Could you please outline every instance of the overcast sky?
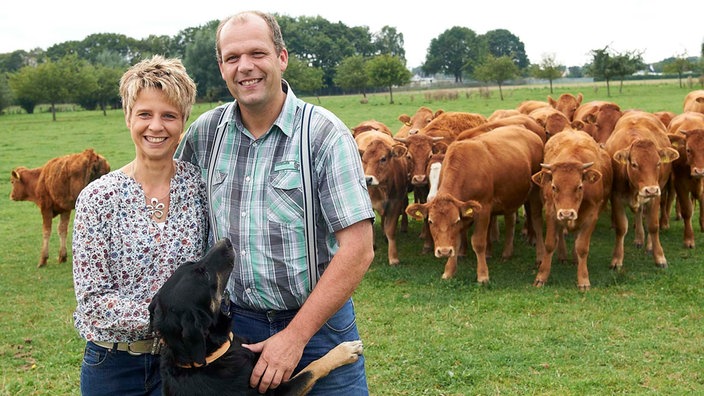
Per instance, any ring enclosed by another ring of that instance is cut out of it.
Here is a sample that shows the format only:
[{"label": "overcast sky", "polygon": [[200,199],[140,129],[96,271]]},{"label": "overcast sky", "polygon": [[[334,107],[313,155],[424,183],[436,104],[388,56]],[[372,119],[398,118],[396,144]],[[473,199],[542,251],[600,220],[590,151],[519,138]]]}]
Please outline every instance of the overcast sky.
[{"label": "overcast sky", "polygon": [[538,64],[545,55],[554,55],[558,63],[568,66],[580,66],[591,61],[590,51],[608,46],[617,52],[641,51],[645,63],[653,63],[672,56],[699,56],[704,36],[704,2],[692,0],[669,1],[637,0],[548,1],[542,0],[423,1],[416,5],[410,2],[355,0],[350,1],[320,0],[264,0],[257,2],[248,2],[213,0],[176,1],[120,0],[114,2],[79,0],[13,0],[0,12],[0,53],[48,47],[69,40],[81,40],[93,33],[119,33],[139,40],[152,34],[173,36],[185,28],[195,27],[237,12],[254,8],[293,17],[318,15],[333,23],[341,22],[348,26],[368,26],[372,33],[379,32],[384,25],[395,27],[404,37],[408,67],[416,67],[423,63],[431,40],[453,26],[467,27],[479,35],[497,29],[507,29],[523,42],[530,62]]}]

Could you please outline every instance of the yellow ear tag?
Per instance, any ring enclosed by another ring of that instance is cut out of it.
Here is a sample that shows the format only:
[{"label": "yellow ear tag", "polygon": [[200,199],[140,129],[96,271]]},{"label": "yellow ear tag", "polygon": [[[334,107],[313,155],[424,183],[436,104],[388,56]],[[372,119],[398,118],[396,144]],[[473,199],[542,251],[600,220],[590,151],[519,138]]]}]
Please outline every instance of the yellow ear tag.
[{"label": "yellow ear tag", "polygon": [[466,215],[471,215],[473,213],[473,209],[472,208],[468,208],[464,213]]},{"label": "yellow ear tag", "polygon": [[420,217],[421,215],[422,217],[422,213],[420,211],[416,211],[415,214],[415,215]]}]

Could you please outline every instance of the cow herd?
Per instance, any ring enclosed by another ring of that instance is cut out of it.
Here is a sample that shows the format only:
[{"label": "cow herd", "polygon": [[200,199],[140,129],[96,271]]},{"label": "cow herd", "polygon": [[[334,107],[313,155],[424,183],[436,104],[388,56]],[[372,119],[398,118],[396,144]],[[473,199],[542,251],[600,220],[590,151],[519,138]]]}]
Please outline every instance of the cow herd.
[{"label": "cow herd", "polygon": [[[635,242],[651,252],[656,266],[667,267],[667,260],[659,238],[659,229],[669,227],[669,215],[674,203],[677,217],[684,221],[684,247],[695,247],[691,220],[695,202],[704,200],[701,181],[704,176],[704,90],[695,90],[685,96],[682,113],[656,112],[620,108],[618,104],[606,101],[583,102],[583,95],[562,94],[558,99],[524,101],[514,109],[500,109],[486,117],[476,113],[435,111],[423,106],[412,116],[398,116],[403,125],[394,135],[386,125],[374,120],[364,121],[351,129],[358,145],[373,206],[381,220],[381,227],[388,242],[388,263],[393,266],[400,262],[395,241],[397,225],[405,226],[408,217],[422,221],[423,252],[432,251],[437,258],[447,258],[442,279],[454,277],[458,258],[470,245],[476,255],[478,283],[490,282],[485,256],[499,236],[497,216],[504,216],[504,259],[512,255],[515,228],[521,209],[526,216],[522,231],[535,247],[538,270],[533,285],[540,288],[548,281],[554,251],[563,260],[567,258],[566,234],[574,235],[573,255],[577,264],[577,285],[580,290],[590,289],[587,261],[591,236],[602,213],[610,211],[612,228],[615,234],[611,269],[622,269],[624,257],[624,239],[628,226],[627,209],[634,213]],[[699,226],[704,232],[704,211],[700,211]]]}]

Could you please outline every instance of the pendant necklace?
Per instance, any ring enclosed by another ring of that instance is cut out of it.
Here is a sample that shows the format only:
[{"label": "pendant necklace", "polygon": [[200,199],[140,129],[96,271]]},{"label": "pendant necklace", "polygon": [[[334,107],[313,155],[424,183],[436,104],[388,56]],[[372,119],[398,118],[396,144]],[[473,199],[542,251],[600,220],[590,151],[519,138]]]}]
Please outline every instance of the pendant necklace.
[{"label": "pendant necklace", "polygon": [[160,202],[157,197],[152,197],[149,204],[147,204],[147,211],[149,215],[159,220],[164,216],[164,212],[166,206],[164,202]]}]

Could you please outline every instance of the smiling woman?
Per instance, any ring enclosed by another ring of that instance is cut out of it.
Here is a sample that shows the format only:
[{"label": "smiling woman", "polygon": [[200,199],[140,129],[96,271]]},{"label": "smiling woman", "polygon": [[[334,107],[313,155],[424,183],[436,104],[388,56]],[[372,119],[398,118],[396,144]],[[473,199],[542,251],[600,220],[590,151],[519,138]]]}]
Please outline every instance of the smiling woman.
[{"label": "smiling woman", "polygon": [[154,294],[182,262],[200,259],[206,248],[207,224],[205,189],[196,165],[172,159],[195,99],[196,87],[179,60],[156,56],[132,66],[121,78],[120,87],[126,123],[135,146],[135,157],[131,162],[88,185],[77,198],[73,243],[74,286],[77,302],[75,325],[81,336],[87,340],[81,371],[81,394],[86,395],[113,393],[125,395],[161,394],[158,349],[149,325],[148,305]]}]

